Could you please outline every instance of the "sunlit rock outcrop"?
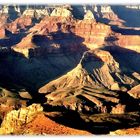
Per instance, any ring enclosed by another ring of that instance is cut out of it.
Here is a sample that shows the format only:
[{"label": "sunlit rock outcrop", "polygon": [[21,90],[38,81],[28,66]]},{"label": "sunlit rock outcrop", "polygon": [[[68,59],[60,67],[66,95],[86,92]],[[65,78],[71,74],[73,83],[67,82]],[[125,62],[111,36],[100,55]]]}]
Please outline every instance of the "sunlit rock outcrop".
[{"label": "sunlit rock outcrop", "polygon": [[35,118],[38,113],[43,111],[43,107],[38,104],[32,104],[31,106],[19,109],[20,110],[14,110],[8,113],[5,117],[1,125],[0,132],[1,136],[3,133],[3,135],[10,134],[15,134],[19,132],[17,131],[21,131],[20,128],[24,125],[30,122]]},{"label": "sunlit rock outcrop", "polygon": [[72,15],[72,14],[68,9],[64,8],[63,8],[57,7],[59,8],[56,8],[52,11],[51,16],[55,16],[64,17],[71,17]]},{"label": "sunlit rock outcrop", "polygon": [[87,20],[94,20],[94,16],[92,12],[89,10],[88,10],[84,16],[84,19]]}]

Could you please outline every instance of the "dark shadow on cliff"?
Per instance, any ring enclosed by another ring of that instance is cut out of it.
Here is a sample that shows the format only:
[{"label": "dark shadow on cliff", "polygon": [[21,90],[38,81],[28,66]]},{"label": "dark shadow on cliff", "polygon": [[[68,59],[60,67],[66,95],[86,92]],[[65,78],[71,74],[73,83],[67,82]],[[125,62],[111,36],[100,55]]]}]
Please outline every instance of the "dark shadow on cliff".
[{"label": "dark shadow on cliff", "polygon": [[3,47],[10,47],[14,45],[15,45],[20,42],[22,38],[26,36],[26,35],[25,31],[21,31],[20,33],[14,34],[7,30],[5,30],[6,37],[2,39],[0,39],[0,45]]},{"label": "dark shadow on cliff", "polygon": [[[139,68],[140,62],[140,53],[137,52],[129,49],[118,46],[106,46],[101,49],[109,51],[115,60],[119,63],[121,70],[124,70],[123,72],[126,73],[128,68],[128,74],[130,72],[132,75],[132,72],[136,72],[140,73],[140,66]],[[126,72],[124,69],[125,66],[126,70]]]},{"label": "dark shadow on cliff", "polygon": [[91,7],[90,10],[92,10],[95,16],[96,21],[99,22],[106,24],[110,24],[108,23],[112,20],[110,19],[104,18],[102,13],[101,12],[101,5],[97,5],[97,12],[93,11]]},{"label": "dark shadow on cliff", "polygon": [[90,132],[90,133],[98,135],[105,134],[109,134],[110,131],[114,131],[118,129],[124,129],[136,127],[140,125],[140,120],[139,118],[140,114],[137,112],[128,113],[122,114],[111,114],[107,113],[101,114],[90,114],[86,113],[86,114],[79,113],[76,111],[70,110],[63,107],[58,106],[54,107],[47,105],[45,106],[44,107],[44,111],[50,112],[51,114],[51,110],[53,112],[60,112],[58,113],[62,115],[51,116],[46,114],[47,116],[48,117],[56,122],[64,125],[70,127],[81,130],[85,130]]},{"label": "dark shadow on cliff", "polygon": [[121,19],[125,21],[124,25],[127,27],[140,27],[140,23],[139,16],[140,12],[139,9],[131,9],[124,6],[126,5],[111,5],[111,8],[116,15],[117,13],[117,16]]},{"label": "dark shadow on cliff", "polygon": [[[0,58],[1,62],[0,67],[1,65],[0,74],[0,85],[10,90],[14,90],[19,91],[23,88],[24,88],[31,93],[34,97],[32,101],[32,103],[38,102],[44,104],[42,103],[46,100],[44,96],[45,95],[42,95],[38,94],[38,88],[47,83],[51,80],[55,79],[63,75],[68,71],[72,70],[79,62],[83,53],[83,52],[87,50],[86,46],[83,46],[83,50],[80,53],[82,54],[77,58],[79,58],[76,62],[72,67],[62,67],[62,71],[53,76],[52,78],[52,75],[44,75],[44,70],[43,73],[43,80],[41,76],[41,79],[36,77],[40,77],[40,74],[41,70],[39,66],[39,72],[35,73],[35,68],[29,70],[29,75],[26,75],[26,76],[30,76],[31,74],[33,79],[25,79],[28,77],[24,77],[26,73],[23,69],[26,65],[27,64],[33,64],[35,60],[42,62],[41,60],[50,61],[49,56],[50,58],[51,53],[47,53],[47,56],[42,56],[42,58],[34,56],[34,54],[33,50],[29,50],[31,51],[30,57],[29,59],[25,58],[22,54],[14,52],[9,52],[5,57],[4,55]],[[54,120],[60,123],[74,128],[86,130],[94,134],[108,134],[110,130],[111,131],[122,128],[128,128],[140,125],[140,123],[139,116],[132,115],[132,117],[127,119],[127,113],[126,116],[121,118],[119,114],[115,116],[109,114],[110,120],[114,118],[118,118],[118,121],[109,121],[109,122],[106,120],[102,122],[96,122],[95,123],[94,118],[99,118],[99,114],[96,116],[93,116],[93,121],[86,122],[86,120],[82,119],[80,114],[75,111],[69,110],[63,107],[52,107],[48,105],[46,105],[46,109],[44,105],[44,110],[47,111],[62,111],[63,113],[62,117],[56,118]],[[132,60],[129,56],[134,55],[135,59],[137,54],[140,60],[139,53],[132,51],[116,46],[116,48],[114,45],[114,48],[109,47],[105,47],[105,49],[108,49],[114,57],[116,61],[120,63],[120,67],[130,67],[130,65],[133,70],[138,69],[134,67],[134,63],[128,61],[136,61],[136,59]],[[79,43],[80,48],[79,52],[81,49],[81,45],[84,40],[85,39],[81,38],[70,32],[66,33],[62,33],[60,29],[58,32],[51,33],[50,36],[54,38],[55,42],[56,43],[63,46],[65,43],[59,39],[63,38],[67,40],[66,41],[66,43],[75,42]],[[45,36],[37,35],[36,34],[33,38],[33,42],[38,45],[38,46],[43,47],[42,42],[46,41],[45,42],[49,41],[50,39]],[[63,47],[60,50],[61,54],[66,53],[69,58],[70,54],[66,52],[70,49]],[[133,100],[132,101],[130,97],[123,95],[124,96],[119,97],[123,99],[123,103],[126,103],[125,99],[127,99],[131,100],[130,104],[131,104]],[[20,67],[16,64],[21,63],[24,67]],[[76,52],[71,54],[74,58],[74,54],[77,54],[77,49]],[[17,65],[19,68],[19,72],[15,70],[17,70]],[[48,76],[50,76],[51,77],[48,81]],[[57,28],[61,28],[60,24]],[[53,55],[57,55],[56,51]],[[54,57],[51,57],[51,61],[52,59],[54,60]],[[89,73],[92,69],[88,69]],[[52,42],[50,41],[50,44],[53,43],[53,39]],[[56,69],[55,65],[53,65],[53,69],[55,67]],[[23,61],[18,61],[21,59]],[[56,59],[55,59],[56,62],[58,60]],[[22,76],[19,74],[23,74]],[[134,118],[135,120],[131,119]],[[103,115],[106,116],[106,114]]]},{"label": "dark shadow on cliff", "polygon": [[[38,88],[42,87],[43,86],[50,81],[55,79],[63,75],[67,72],[73,69],[79,62],[83,54],[83,52],[87,50],[86,46],[81,43],[85,40],[84,39],[76,35],[70,31],[69,27],[67,27],[69,32],[65,33],[64,34],[61,30],[61,24],[58,24],[58,30],[59,31],[50,33],[50,38],[49,36],[39,35],[34,35],[32,41],[40,48],[39,53],[42,53],[41,56],[36,56],[33,50],[31,49],[29,53],[30,54],[29,58],[24,57],[23,55],[19,53],[12,50],[8,50],[8,52],[4,53],[1,52],[0,57],[1,61],[0,68],[1,66],[0,73],[0,86],[8,89],[9,90],[15,90],[20,91],[21,89],[25,89],[30,92],[30,93],[35,95],[36,93],[38,96]],[[57,44],[61,48],[56,48],[56,52],[54,48],[53,44]],[[54,51],[49,52],[45,51],[48,47],[48,50],[54,49]],[[44,51],[40,52],[42,48],[43,50]]]},{"label": "dark shadow on cliff", "polygon": [[71,5],[72,9],[72,11],[71,11],[74,17],[74,18],[82,20],[84,17],[85,12],[84,11],[83,5]]},{"label": "dark shadow on cliff", "polygon": [[[24,28],[18,27],[19,25],[18,24],[16,25],[17,27],[18,32],[17,33],[13,33],[10,31],[6,29],[5,30],[5,38],[0,39],[0,46],[5,47],[10,47],[15,45],[19,43],[23,38],[24,37],[28,34],[29,33],[27,33],[29,29],[35,25],[35,23],[39,23],[37,22],[41,21],[34,18],[32,18],[32,24],[28,26],[27,26]],[[15,20],[10,20],[9,23],[13,24],[11,23]],[[17,15],[16,18],[18,18]],[[10,16],[9,17],[10,19]]]},{"label": "dark shadow on cliff", "polygon": [[[140,35],[140,29],[138,30],[134,28],[139,27],[140,27],[140,21],[137,19],[139,19],[139,15],[140,11],[139,10],[129,9],[122,5],[110,5],[112,10],[113,10],[113,11],[118,17],[120,19],[125,22],[123,23],[125,27],[120,27],[117,25],[112,25],[109,23],[113,20],[105,18],[101,17],[103,16],[101,12],[100,13],[101,9],[101,6],[99,5],[97,5],[98,9],[97,10],[99,11],[95,12],[94,13],[95,17],[98,23],[99,22],[112,26],[111,27],[111,29],[115,32],[120,33],[124,35]],[[90,7],[89,9],[92,11],[94,10]]]},{"label": "dark shadow on cliff", "polygon": [[[113,25],[109,23],[114,20],[112,19],[104,18],[102,13],[101,12],[101,6],[103,5],[96,5],[97,7],[97,11],[96,13],[93,9],[93,6],[91,5],[86,5],[86,9],[92,11],[97,22],[100,22],[106,24],[110,26],[112,30],[118,33],[120,33],[124,35],[140,35],[140,29],[135,29],[136,27],[140,27],[140,23],[139,18],[140,11],[136,9],[131,9],[124,7],[126,6],[120,5],[110,5],[112,10],[118,17],[118,18],[123,21],[119,21],[122,22],[123,22],[124,27],[120,27],[117,25]],[[80,10],[82,15],[83,18],[84,16],[84,11]],[[80,7],[79,5],[79,9],[83,8],[82,6]],[[78,10],[77,11],[78,13]]]},{"label": "dark shadow on cliff", "polygon": [[131,27],[131,28],[120,27],[116,25],[111,25],[112,32],[113,31],[117,33],[121,33],[123,35],[140,35],[140,29],[136,29]]},{"label": "dark shadow on cliff", "polygon": [[[114,131],[118,129],[124,129],[136,127],[140,126],[140,116],[139,112],[138,112],[140,108],[139,104],[140,100],[135,99],[128,94],[129,93],[118,91],[116,91],[119,96],[118,95],[118,99],[120,99],[120,102],[118,103],[126,105],[125,113],[123,114],[111,114],[111,107],[114,106],[114,103],[103,100],[105,99],[100,99],[100,100],[103,104],[107,106],[107,112],[109,113],[101,113],[94,109],[87,112],[86,109],[84,112],[84,109],[81,111],[76,110],[74,111],[62,105],[63,106],[54,106],[47,104],[43,105],[45,113],[46,112],[59,112],[61,115],[53,117],[51,116],[47,116],[58,123],[74,128],[88,131],[94,134],[107,134],[111,131]],[[91,107],[91,108],[95,106],[95,104],[86,98],[80,95],[77,96],[77,97],[84,101],[86,101],[86,105]],[[84,94],[88,94],[85,89]],[[95,97],[93,91],[93,94],[91,96]],[[105,95],[102,93],[100,93],[101,96],[101,94]],[[105,97],[108,97],[108,93],[107,96]]]}]

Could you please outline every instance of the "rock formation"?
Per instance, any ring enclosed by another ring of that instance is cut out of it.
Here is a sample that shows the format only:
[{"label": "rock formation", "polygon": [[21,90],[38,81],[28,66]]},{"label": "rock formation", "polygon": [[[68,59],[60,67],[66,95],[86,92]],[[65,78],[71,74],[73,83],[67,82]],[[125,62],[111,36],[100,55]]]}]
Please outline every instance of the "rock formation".
[{"label": "rock formation", "polygon": [[[69,38],[70,40],[71,36],[71,35],[67,35],[67,37],[66,39],[62,36],[66,33],[69,34],[73,34],[73,36],[77,37],[77,38],[81,37],[82,40],[83,38],[83,44],[85,44],[88,48],[92,49],[100,47],[104,44],[105,44],[105,39],[111,32],[111,30],[109,26],[100,23],[96,23],[96,21],[92,20],[81,20],[77,21],[68,16],[64,17],[54,16],[51,17],[46,17],[41,20],[39,24],[37,24],[29,30],[30,34],[28,34],[25,38],[24,37],[20,43],[13,47],[14,50],[23,53],[21,52],[26,52],[23,54],[26,56],[28,56],[28,52],[30,48],[34,48],[31,46],[34,46],[32,40],[33,36],[36,35],[45,35],[56,33],[55,37],[56,36],[59,40],[66,40]],[[48,44],[50,43],[46,41],[48,40],[42,40],[42,44]],[[78,46],[79,45],[75,43],[75,45],[73,44],[74,47],[71,49],[75,48],[76,50],[76,46]],[[98,32],[102,29],[102,33]],[[27,44],[26,44],[24,40],[26,40]],[[53,40],[53,36],[52,38],[51,42]],[[24,44],[22,43],[23,41],[24,43]],[[95,35],[96,33],[96,37]],[[42,46],[41,44],[40,46]],[[24,51],[23,50],[24,47]],[[43,39],[43,36],[42,37]],[[67,44],[66,45],[67,47]]]},{"label": "rock formation", "polygon": [[0,29],[0,38],[4,38],[5,36],[5,29],[6,28],[2,27]]},{"label": "rock formation", "polygon": [[128,94],[136,99],[140,99],[140,85],[138,85],[132,88],[132,89],[128,91]]},{"label": "rock formation", "polygon": [[18,109],[22,107],[25,107],[27,104],[27,98],[21,99],[18,93],[7,90],[8,89],[1,88],[0,95],[0,115],[2,118],[3,119],[7,113],[14,109]]},{"label": "rock formation", "polygon": [[33,48],[33,49],[37,47],[32,41],[32,34],[27,35],[25,38],[22,39],[20,43],[15,46],[17,47],[13,47],[13,50],[17,52],[19,52],[23,54],[24,54],[24,56],[28,57],[29,55],[29,50]]},{"label": "rock formation", "polygon": [[[40,23],[31,28],[30,31],[31,32],[34,34],[36,31],[36,34],[46,35],[51,32],[56,32],[60,30],[63,32],[68,32],[70,31],[78,36],[79,36],[85,39],[84,40],[83,42],[88,48],[92,49],[102,47],[104,44],[107,45],[111,46],[118,45],[121,47],[127,48],[131,50],[140,51],[138,50],[139,42],[137,41],[133,41],[135,40],[139,40],[139,36],[133,36],[117,34],[114,34],[111,30],[109,26],[99,23],[98,23],[94,20],[89,20],[89,16],[87,21],[87,19],[86,19],[89,14],[91,19],[92,17],[93,19],[93,14],[91,14],[91,12],[87,11],[87,13],[85,16],[85,18],[86,20],[81,21],[83,20],[75,21],[76,20],[69,18],[72,16],[63,16],[57,15],[57,12],[56,12],[56,16],[48,17],[48,16],[42,19]],[[112,33],[114,38],[113,42],[110,38],[107,42],[105,38],[109,38]],[[109,11],[102,10],[102,12],[108,13],[107,12]],[[64,9],[57,8],[59,9],[58,11],[64,10]],[[59,28],[58,26],[61,22],[61,26]],[[55,12],[52,12],[52,14],[53,16]],[[56,8],[54,11],[56,11],[58,10]],[[25,39],[28,40],[28,37]],[[114,39],[118,38],[117,39],[117,40]],[[46,21],[47,19],[47,23]],[[95,35],[96,33],[96,37]]]},{"label": "rock formation", "polygon": [[35,18],[38,18],[36,19],[41,18],[42,18],[46,16],[49,16],[49,13],[47,9],[38,9],[36,10],[35,11]]},{"label": "rock formation", "polygon": [[23,14],[25,16],[27,16],[34,17],[35,11],[34,9],[28,9],[24,11]]},{"label": "rock formation", "polygon": [[39,18],[43,18],[44,16],[48,16],[49,14],[48,10],[46,9],[26,9],[23,13],[23,14],[21,15],[26,16],[39,19]]},{"label": "rock formation", "polygon": [[68,10],[66,8],[62,8],[58,7],[59,8],[56,8],[52,11],[51,16],[65,17],[71,17],[72,15],[72,13]]},{"label": "rock formation", "polygon": [[[124,85],[128,83],[130,81],[127,81],[120,75],[123,75],[120,69],[118,64],[108,52],[99,50],[96,50],[92,52],[85,52],[77,67],[63,76],[53,81],[52,81],[41,88],[39,89],[39,93],[43,93],[46,94],[47,102],[47,103],[52,105],[53,106],[63,106],[67,108],[69,108],[73,110],[84,111],[84,110],[94,112],[109,112],[110,108],[107,103],[107,102],[111,102],[116,105],[112,109],[112,113],[118,114],[120,113],[121,114],[125,112],[125,105],[120,105],[121,99],[118,98],[119,94],[112,92],[108,91],[107,88],[114,91],[121,90],[120,85]],[[93,106],[88,105],[88,100],[92,102],[95,105]],[[127,76],[126,77],[131,80],[129,84],[134,80]],[[104,100],[104,102],[103,103],[100,99]],[[115,80],[119,78],[121,80]]]},{"label": "rock formation", "polygon": [[[58,117],[55,122],[47,118],[45,113],[43,112],[43,108],[50,111],[56,111],[68,113],[74,112],[80,116],[79,120],[84,118],[85,129],[91,126],[98,125],[98,120],[100,126],[107,131],[113,131],[122,127],[119,125],[126,123],[125,126],[129,127],[125,121],[129,122],[129,118],[136,112],[139,112],[140,105],[139,101],[140,69],[138,66],[140,65],[140,28],[126,27],[128,17],[122,19],[115,7],[100,5],[95,6],[87,5],[77,7],[68,5],[58,6],[54,5],[48,6],[19,6],[15,5],[11,6],[6,6],[1,7],[0,14],[0,57],[1,61],[0,68],[0,97],[0,120],[3,121],[0,130],[0,134],[54,134],[73,134],[77,133],[82,134],[89,134],[88,132],[72,129],[56,123],[58,121],[65,123],[72,121],[67,118],[62,120]],[[130,119],[133,126],[139,125],[139,114],[136,115]],[[120,6],[119,9],[125,11],[135,10],[139,11],[139,7],[131,7]],[[40,102],[42,106],[36,104],[31,104],[35,102]],[[110,127],[114,123],[115,128]],[[32,105],[27,107],[27,103]],[[79,17],[80,13],[83,18]],[[95,129],[91,130],[92,134]],[[95,117],[99,115],[99,119]],[[107,126],[108,122],[110,126]]]},{"label": "rock formation", "polygon": [[4,26],[7,22],[7,17],[8,19],[7,15],[1,14],[0,19],[0,38],[2,38],[6,37],[5,31],[5,27]]},{"label": "rock formation", "polygon": [[121,129],[114,131],[110,132],[110,135],[115,136],[127,136],[125,135],[129,136],[127,135],[134,136],[139,136],[140,134],[140,127],[135,127],[133,128],[125,129]]},{"label": "rock formation", "polygon": [[118,45],[127,49],[130,50],[140,53],[140,46],[139,48],[140,44],[140,41],[139,43],[140,36],[134,35],[136,36],[126,35],[120,35],[118,38],[118,42],[117,40]]},{"label": "rock formation", "polygon": [[36,118],[30,123],[29,123],[25,126],[29,129],[24,130],[24,134],[29,135],[93,135],[89,132],[84,130],[75,129],[67,126],[65,126],[54,121],[47,117],[43,114],[38,114]]},{"label": "rock formation", "polygon": [[32,25],[32,19],[28,16],[24,16],[19,18],[18,18],[14,21],[10,23],[7,23],[5,26],[5,28],[14,34],[19,32],[21,28],[22,29],[27,29],[25,28]]},{"label": "rock formation", "polygon": [[89,10],[88,10],[84,16],[84,19],[87,20],[94,20],[94,16],[92,12]]},{"label": "rock formation", "polygon": [[26,91],[20,91],[19,94],[21,98],[26,99],[32,99],[32,96]]},{"label": "rock formation", "polygon": [[112,25],[123,26],[124,21],[120,19],[117,15],[118,14],[115,14],[111,7],[114,7],[112,6],[107,5],[103,5],[101,6],[97,6],[94,8],[94,12],[97,14],[98,20],[109,25]]},{"label": "rock formation", "polygon": [[116,106],[112,108],[112,112],[110,113],[115,114],[124,114],[125,112],[126,105],[123,105],[120,104],[116,105]]},{"label": "rock formation", "polygon": [[61,125],[53,121],[47,117],[43,113],[43,107],[38,104],[32,104],[31,106],[24,108],[22,108],[18,110],[14,110],[8,113],[5,117],[1,125],[0,132],[1,135],[7,135],[11,134],[22,135],[20,134],[29,135],[53,135],[51,134],[56,135],[90,135],[92,134],[86,131],[79,130]]},{"label": "rock formation", "polygon": [[43,111],[43,107],[42,107],[38,104],[32,104],[32,105],[26,108],[22,108],[16,111],[17,110],[14,110],[8,113],[5,117],[1,125],[0,132],[1,136],[3,133],[4,135],[7,134],[14,134],[18,133],[19,130],[20,132],[21,127],[26,124],[32,121],[36,116],[39,112]]}]

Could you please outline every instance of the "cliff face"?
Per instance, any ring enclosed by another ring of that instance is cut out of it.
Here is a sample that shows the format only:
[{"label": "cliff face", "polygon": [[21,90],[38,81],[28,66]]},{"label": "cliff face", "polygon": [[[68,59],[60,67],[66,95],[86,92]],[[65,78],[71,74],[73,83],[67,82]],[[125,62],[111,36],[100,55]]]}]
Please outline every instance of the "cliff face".
[{"label": "cliff face", "polygon": [[32,18],[31,18],[28,16],[22,16],[24,17],[20,17],[18,18],[14,21],[10,23],[7,23],[5,26],[5,28],[11,32],[11,33],[15,34],[19,32],[20,32],[21,29],[27,29],[25,28],[32,25]]},{"label": "cliff face", "polygon": [[[52,81],[39,89],[39,93],[41,93],[45,94],[47,99],[47,103],[53,106],[57,106],[64,107],[68,109],[69,108],[72,110],[76,110],[80,112],[85,112],[83,111],[98,113],[100,112],[105,113],[110,112],[114,114],[120,114],[125,112],[126,106],[129,108],[131,107],[126,103],[122,103],[123,98],[119,96],[119,92],[118,93],[114,92],[112,92],[112,90],[116,91],[127,91],[127,87],[124,86],[128,84],[131,85],[134,81],[134,79],[132,79],[123,73],[119,67],[119,65],[113,58],[110,53],[106,52],[107,51],[95,50],[97,51],[83,53],[84,54],[76,68],[75,68],[71,71],[67,73],[63,76],[53,81]],[[92,102],[93,106],[90,106],[90,104],[88,104],[88,101]]]},{"label": "cliff face", "polygon": [[89,10],[85,13],[84,18],[86,20],[94,20],[95,19],[93,14],[91,10]]},{"label": "cliff face", "polygon": [[5,36],[5,31],[4,27],[1,27],[0,30],[0,38],[4,38]]},{"label": "cliff face", "polygon": [[[117,6],[112,6],[112,7],[114,11],[118,16],[118,17],[124,21],[123,25],[127,27],[138,27],[139,29],[140,23],[138,19],[140,13],[139,6],[140,5],[123,5],[121,6],[117,5],[119,6],[115,5]],[[128,15],[130,16],[125,16]]]},{"label": "cliff face", "polygon": [[138,85],[132,88],[132,89],[128,91],[128,94],[130,94],[130,96],[134,97],[136,99],[140,99],[140,95],[139,88],[140,90],[140,85]]},{"label": "cliff face", "polygon": [[48,16],[49,14],[48,10],[46,9],[26,9],[23,13],[22,15],[25,16],[27,16],[38,19],[45,17],[43,16]]},{"label": "cliff face", "polygon": [[[41,56],[41,52],[45,52],[40,49],[44,50],[45,49],[44,43],[48,44],[50,43],[46,42],[48,39],[47,38],[52,38],[48,40],[54,40],[53,39],[53,36],[49,34],[55,34],[56,32],[55,38],[57,38],[62,41],[63,35],[64,33],[71,34],[76,37],[81,37],[82,40],[83,38],[82,44],[83,44],[89,49],[94,49],[106,46],[110,46],[112,48],[110,49],[115,49],[114,46],[118,46],[138,52],[139,52],[139,45],[140,47],[139,40],[139,36],[137,35],[122,35],[121,33],[117,33],[111,30],[111,27],[102,23],[96,22],[96,21],[92,12],[91,11],[87,11],[83,20],[78,20],[74,19],[71,13],[68,9],[62,8],[57,8],[52,12],[51,16],[47,16],[43,18],[40,22],[31,28],[30,27],[29,33],[26,37],[22,39],[23,40],[17,44],[19,45],[13,46],[13,50],[23,53],[27,58],[29,55],[29,49],[31,48],[33,49],[39,46],[44,46],[43,48],[40,48],[33,51],[36,55],[36,51],[40,52]],[[17,29],[17,25],[21,26],[22,28],[31,25],[32,21],[30,17],[27,16],[24,20],[22,19],[17,20],[13,23],[10,24],[8,28],[11,32],[13,28],[13,31]],[[101,7],[101,12],[102,15],[110,13],[112,13],[111,7]],[[40,39],[41,37],[42,39],[42,44],[44,45],[39,45],[34,42],[33,41],[32,37],[33,39],[35,35],[40,35]],[[45,53],[49,52],[47,47]],[[79,45],[75,43],[74,47]],[[46,39],[47,40],[43,39],[46,36]],[[108,18],[111,19],[110,15]],[[64,46],[67,45],[68,44],[64,44]],[[76,49],[78,47],[75,47],[75,51]],[[68,48],[72,47],[72,45],[69,47]],[[67,37],[70,39],[68,36]]]},{"label": "cliff face", "polygon": [[[140,11],[139,9],[139,5],[129,5],[123,6],[115,5],[93,5],[77,6],[65,5],[59,6],[61,5],[48,5],[50,6],[43,5],[37,6],[39,5],[2,5],[0,8],[0,12],[1,14],[5,14],[9,16],[10,17],[8,18],[13,20],[22,15],[30,16],[30,17],[39,19],[42,18],[47,15],[52,15],[50,14],[57,16],[72,16],[72,13],[74,13],[74,16],[78,17],[80,16],[78,15],[83,15],[79,17],[81,17],[83,18],[85,13],[89,10],[92,11],[92,12],[95,17],[95,19],[99,21],[100,22],[105,23],[109,25],[113,25],[124,26],[124,25],[129,26],[134,26],[138,27],[139,24],[138,17]],[[129,14],[129,16],[125,16],[128,14]],[[135,23],[133,22],[135,19]],[[62,11],[62,6],[63,8],[63,10]],[[70,10],[70,11],[68,10],[69,8]],[[130,20],[133,19],[132,21]],[[135,13],[135,17],[134,15]]]},{"label": "cliff face", "polygon": [[138,36],[124,35],[122,35],[118,37],[118,42],[117,40],[118,45],[125,48],[129,50],[132,50],[136,52],[140,53],[140,43],[139,39],[140,41],[140,36],[136,35]]},{"label": "cliff face", "polygon": [[27,107],[23,108],[22,108],[18,110],[14,110],[10,112],[5,116],[4,120],[1,125],[0,132],[1,135],[10,135],[8,134],[17,135],[80,135],[91,135],[91,133],[83,130],[80,130],[68,127],[55,122],[46,116],[43,112],[43,107],[38,104],[33,104]]},{"label": "cliff face", "polygon": [[[63,11],[64,9],[61,9],[61,11],[59,7],[59,11],[57,8],[55,12],[53,10],[51,17],[46,17],[41,20],[40,23],[37,24],[29,30],[31,38],[36,35],[41,35],[40,38],[43,38],[44,34],[45,35],[47,39],[47,35],[52,34],[56,34],[54,38],[58,38],[61,42],[62,38],[63,38],[63,40],[66,40],[71,38],[71,35],[64,38],[63,37],[63,34],[73,34],[76,38],[80,38],[83,39],[82,43],[88,47],[88,48],[93,49],[99,47],[100,47],[105,43],[105,39],[111,32],[111,30],[109,26],[99,23],[98,23],[94,20],[92,20],[93,16],[89,12],[85,15],[85,19],[83,20],[78,20],[78,21],[72,18],[71,14],[66,15],[71,11],[67,12],[69,11],[65,9],[66,11]],[[32,45],[30,44],[35,43],[29,38],[28,37],[29,35],[23,39],[19,44],[13,47],[14,50],[21,52],[23,52],[22,48],[24,48],[24,52],[28,52],[28,47],[29,48],[33,48],[31,47]],[[76,49],[78,45],[77,43],[77,46],[75,41],[75,45],[68,47],[66,48]],[[26,40],[27,42],[31,42],[28,45],[22,44],[23,40]],[[59,16],[62,12],[64,15]],[[26,56],[28,56],[28,54],[25,53]],[[65,45],[67,46],[67,44],[64,44],[65,47]],[[52,39],[53,41],[53,36]],[[22,47],[17,47],[20,46]],[[96,37],[95,35],[96,33]]]},{"label": "cliff face", "polygon": [[38,104],[32,104],[32,105],[26,108],[22,108],[16,111],[17,110],[14,110],[8,113],[5,117],[1,125],[0,132],[1,135],[11,134],[15,134],[21,131],[21,127],[26,124],[30,122],[35,118],[38,113],[43,111],[43,107],[42,107]]},{"label": "cliff face", "polygon": [[[14,15],[14,19],[15,18],[22,15],[27,16],[29,16],[37,18],[42,18],[44,16],[48,15],[49,13],[47,9],[46,10],[46,6],[42,6],[32,5],[31,6],[27,5],[2,5],[0,8],[0,13],[2,14],[6,14],[10,16],[10,18],[13,17]],[[12,15],[13,13],[13,16]]]},{"label": "cliff face", "polygon": [[123,23],[124,21],[120,19],[117,15],[118,14],[115,14],[111,7],[112,6],[97,6],[97,11],[99,11],[99,14],[97,14],[100,21],[101,20],[103,22],[105,22],[110,25],[114,25],[123,26]]},{"label": "cliff face", "polygon": [[65,17],[71,17],[72,15],[72,13],[68,10],[65,8],[56,8],[52,11],[51,16]]},{"label": "cliff face", "polygon": [[[34,104],[25,108],[21,108],[27,105],[27,103],[37,102],[41,102],[44,108],[52,111],[69,112],[74,111],[79,115],[84,114],[89,126],[94,126],[97,119],[93,119],[101,113],[101,117],[102,122],[99,122],[100,127],[103,124],[104,131],[110,115],[112,117],[110,122],[116,124],[115,129],[120,125],[123,124],[120,120],[120,115],[124,123],[126,116],[123,116],[125,113],[139,111],[139,99],[140,69],[138,66],[140,65],[140,32],[139,28],[125,27],[125,23],[122,19],[113,6],[96,6],[86,5],[75,8],[72,6],[62,6],[38,6],[11,6],[3,7],[1,11],[0,22],[0,56],[1,60],[0,67],[0,85],[5,87],[4,93],[0,91],[0,116],[2,120],[4,118],[0,132],[2,134],[20,133],[24,134],[33,133],[39,134],[43,133],[72,134],[72,130],[75,134],[77,131],[57,124],[45,117],[43,113],[43,108],[39,105]],[[60,129],[62,128],[61,132],[57,132],[57,128],[51,129],[47,126],[47,122],[54,127],[56,126]],[[83,18],[76,18],[82,10]],[[64,122],[71,122],[71,120],[63,119]],[[20,108],[22,109],[10,112],[11,110]],[[109,115],[103,119],[102,120],[103,115]],[[118,120],[114,120],[114,116],[119,118]],[[80,130],[78,134],[84,134]],[[125,7],[127,11],[130,7]],[[119,7],[123,9],[123,5]],[[28,128],[27,131],[23,127]],[[8,90],[11,91],[9,95]],[[94,115],[89,117],[90,114]],[[59,118],[55,119],[60,121]]]},{"label": "cliff face", "polygon": [[[65,54],[71,54],[79,52],[82,53],[88,50],[94,50],[97,48],[106,49],[109,45],[110,49],[109,51],[117,48],[119,50],[122,46],[122,48],[131,50],[139,52],[139,36],[133,35],[134,36],[128,35],[123,35],[120,33],[113,32],[110,26],[96,21],[94,15],[91,11],[87,10],[83,20],[78,20],[73,17],[71,11],[67,8],[60,8],[60,7],[53,10],[51,16],[45,16],[40,22],[35,24],[34,26],[30,28],[31,24],[32,26],[33,18],[28,15],[21,16],[21,17],[10,23],[6,23],[4,27],[5,29],[10,31],[14,34],[18,33],[19,35],[21,29],[27,30],[29,26],[29,31],[25,33],[28,34],[22,38],[16,45],[12,46],[12,50],[13,50],[22,54],[28,58],[43,56],[47,56],[49,54],[55,54],[65,56]],[[101,6],[101,13],[109,13],[113,12],[111,7],[107,7]],[[100,59],[104,59],[107,64],[107,57],[102,57]],[[99,7],[96,7],[94,10],[98,13]],[[114,64],[110,65],[115,65],[114,60],[109,57]],[[3,35],[5,30],[2,27],[2,33]],[[102,83],[106,82],[105,79]],[[100,56],[102,53],[100,51]],[[76,62],[80,61],[78,59]],[[98,72],[95,73],[98,75]]]},{"label": "cliff face", "polygon": [[[62,83],[65,81],[66,82],[68,80],[69,82],[65,84],[61,84],[59,84],[59,88],[64,88],[63,85],[67,86],[68,87],[75,86],[76,83],[83,86],[88,83],[90,85],[95,86],[93,85],[100,86],[111,88],[111,86],[113,91],[113,84],[114,86],[114,90],[115,90],[119,89],[117,82],[115,84],[115,81],[112,76],[112,73],[118,73],[120,72],[119,67],[119,65],[108,52],[99,50],[97,50],[93,52],[85,52],[82,57],[79,64],[78,63],[77,67],[68,73],[63,77],[61,77],[58,81],[62,81]],[[50,82],[50,85],[54,85],[56,83],[58,83],[56,79],[52,84]],[[40,90],[42,92],[44,91],[42,87]],[[115,85],[116,85],[116,89],[115,89]],[[90,60],[90,62],[87,61]],[[66,81],[64,79],[68,79],[66,80]],[[105,73],[104,75],[102,74]],[[47,86],[48,88],[48,85]],[[47,92],[47,89],[46,90]]]},{"label": "cliff face", "polygon": [[3,14],[1,14],[0,19],[0,38],[4,38],[5,36],[5,27],[4,26],[7,22],[7,20],[8,16]]}]

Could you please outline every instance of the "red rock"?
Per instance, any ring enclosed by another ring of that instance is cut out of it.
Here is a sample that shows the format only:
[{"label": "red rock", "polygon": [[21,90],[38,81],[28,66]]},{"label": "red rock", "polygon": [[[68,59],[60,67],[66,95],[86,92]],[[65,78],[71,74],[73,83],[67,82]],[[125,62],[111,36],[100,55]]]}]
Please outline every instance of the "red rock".
[{"label": "red rock", "polygon": [[0,29],[0,38],[4,38],[5,36],[5,29],[6,28],[2,27]]},{"label": "red rock", "polygon": [[116,106],[112,108],[112,114],[124,114],[125,112],[126,105],[123,105],[120,104],[116,105]]},{"label": "red rock", "polygon": [[24,29],[28,26],[32,25],[32,21],[31,17],[25,16],[24,17],[20,17],[18,18],[14,21],[10,23],[5,24],[6,29],[12,32],[13,33],[17,33],[20,29]]}]

